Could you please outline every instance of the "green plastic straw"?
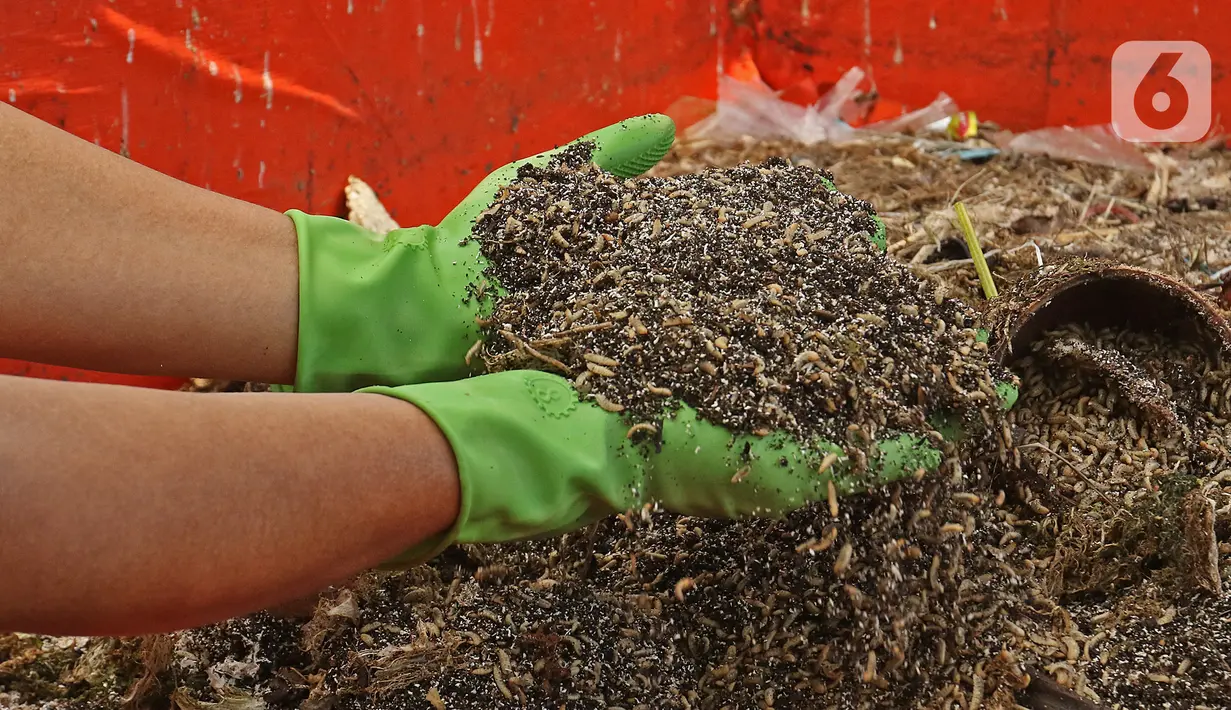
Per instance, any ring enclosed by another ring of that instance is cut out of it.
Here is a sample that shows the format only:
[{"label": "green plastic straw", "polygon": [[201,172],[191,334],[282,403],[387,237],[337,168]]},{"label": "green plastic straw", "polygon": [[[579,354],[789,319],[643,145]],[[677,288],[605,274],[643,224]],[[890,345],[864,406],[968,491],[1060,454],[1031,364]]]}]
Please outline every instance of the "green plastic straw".
[{"label": "green plastic straw", "polygon": [[954,206],[960,228],[963,233],[966,244],[972,259],[985,296],[988,300],[995,299],[998,295],[996,287],[966,208],[962,202],[958,202]]}]

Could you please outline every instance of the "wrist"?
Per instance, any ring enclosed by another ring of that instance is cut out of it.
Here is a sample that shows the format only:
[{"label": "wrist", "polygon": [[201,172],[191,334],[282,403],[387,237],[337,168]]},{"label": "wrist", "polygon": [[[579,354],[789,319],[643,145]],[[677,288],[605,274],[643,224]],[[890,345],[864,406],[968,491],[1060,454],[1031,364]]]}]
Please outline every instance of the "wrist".
[{"label": "wrist", "polygon": [[376,269],[382,254],[379,237],[343,220],[291,210],[286,213],[295,224],[298,249],[298,292],[299,308],[295,387],[303,391],[344,391],[350,388],[351,372],[359,372],[357,355],[347,352],[353,345],[369,340],[366,321],[362,314],[368,311],[366,304],[373,299],[367,292],[372,288],[373,280],[365,277]]},{"label": "wrist", "polygon": [[393,396],[415,405],[435,422],[454,452],[460,484],[460,499],[456,521],[447,533],[413,548],[389,564],[403,566],[424,561],[453,543],[497,543],[561,533],[634,505],[643,489],[644,463],[635,452],[625,451],[627,423],[591,404],[581,401],[566,380],[537,371],[513,371],[455,381],[396,387],[372,387],[360,391]]},{"label": "wrist", "polygon": [[477,246],[474,254],[429,226],[395,230],[383,238],[345,220],[290,212],[299,236],[299,331],[295,388],[300,391],[351,391],[366,386],[400,384],[451,379],[469,374],[464,355],[478,337],[477,307],[467,293],[471,271],[478,273]]}]

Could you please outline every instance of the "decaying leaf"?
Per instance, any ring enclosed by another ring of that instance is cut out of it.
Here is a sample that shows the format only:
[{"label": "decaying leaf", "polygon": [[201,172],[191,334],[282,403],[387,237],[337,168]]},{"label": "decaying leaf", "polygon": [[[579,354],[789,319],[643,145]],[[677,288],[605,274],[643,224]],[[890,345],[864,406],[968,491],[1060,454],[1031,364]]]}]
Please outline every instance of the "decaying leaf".
[{"label": "decaying leaf", "polygon": [[334,617],[341,617],[352,619],[357,618],[358,612],[353,593],[349,590],[343,590],[334,604],[325,612],[327,616]]},{"label": "decaying leaf", "polygon": [[1193,489],[1183,499],[1182,522],[1184,537],[1183,550],[1185,571],[1192,586],[1216,598],[1222,594],[1218,543],[1215,531],[1215,512],[1213,502],[1199,489]]},{"label": "decaying leaf", "polygon": [[263,700],[234,689],[229,689],[222,692],[220,701],[215,703],[200,701],[188,694],[183,688],[179,688],[171,695],[171,700],[177,710],[266,710],[267,706]]},{"label": "decaying leaf", "polygon": [[439,675],[451,660],[451,656],[460,644],[460,637],[454,633],[447,633],[435,639],[423,635],[407,645],[387,647],[376,651],[361,654],[372,675],[371,691],[378,696],[398,692],[415,683],[423,682]]}]

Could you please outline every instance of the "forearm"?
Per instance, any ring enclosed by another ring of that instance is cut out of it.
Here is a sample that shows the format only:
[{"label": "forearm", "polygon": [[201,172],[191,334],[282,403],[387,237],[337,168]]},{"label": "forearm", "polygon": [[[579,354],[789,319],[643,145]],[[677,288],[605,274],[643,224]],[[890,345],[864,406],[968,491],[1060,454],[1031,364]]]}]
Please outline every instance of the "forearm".
[{"label": "forearm", "polygon": [[199,376],[281,383],[294,381],[298,307],[297,246],[293,224],[282,214],[179,182],[75,137],[8,106],[0,105],[0,183],[6,186],[0,208],[0,356],[123,373]]},{"label": "forearm", "polygon": [[452,451],[431,420],[412,405],[373,394],[297,395],[244,394],[203,395],[0,377],[0,579],[0,629],[71,635],[140,634],[199,625],[302,597],[383,561],[451,525],[458,511],[458,482]]}]

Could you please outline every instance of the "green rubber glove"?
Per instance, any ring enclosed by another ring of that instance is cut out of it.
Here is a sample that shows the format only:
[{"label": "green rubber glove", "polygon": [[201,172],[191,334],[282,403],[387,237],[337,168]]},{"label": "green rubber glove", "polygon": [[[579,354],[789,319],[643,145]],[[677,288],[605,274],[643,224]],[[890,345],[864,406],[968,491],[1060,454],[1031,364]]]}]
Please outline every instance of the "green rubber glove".
[{"label": "green rubber glove", "polygon": [[[469,238],[475,220],[493,201],[500,188],[514,180],[519,166],[527,162],[541,165],[567,146],[503,166],[485,178],[439,225],[396,230],[382,238],[344,220],[289,211],[298,233],[300,281],[299,336],[295,390],[308,392],[349,391],[368,385],[399,385],[456,379],[474,373],[465,363],[467,350],[483,336],[475,320],[486,306],[484,294],[496,295],[494,286],[483,279],[485,261]],[[622,177],[637,176],[651,167],[670,149],[675,133],[673,121],[663,115],[648,115],[624,121],[577,139],[596,143],[593,159],[598,166]]]},{"label": "green rubber glove", "polygon": [[[452,529],[387,563],[387,567],[405,567],[428,560],[452,543],[492,543],[565,533],[615,513],[655,503],[678,514],[712,517],[774,516],[828,497],[830,479],[841,496],[912,475],[919,470],[934,471],[941,462],[941,453],[918,436],[902,435],[880,443],[865,472],[855,473],[839,447],[819,440],[805,450],[785,435],[733,436],[725,429],[697,418],[695,410],[685,406],[662,422],[662,432],[632,430],[622,417],[581,398],[566,378],[540,371],[509,371],[456,381],[361,390],[393,396],[415,404],[432,418],[450,442],[457,461],[461,487],[460,514]],[[839,455],[823,473],[818,471],[829,452]]]}]

